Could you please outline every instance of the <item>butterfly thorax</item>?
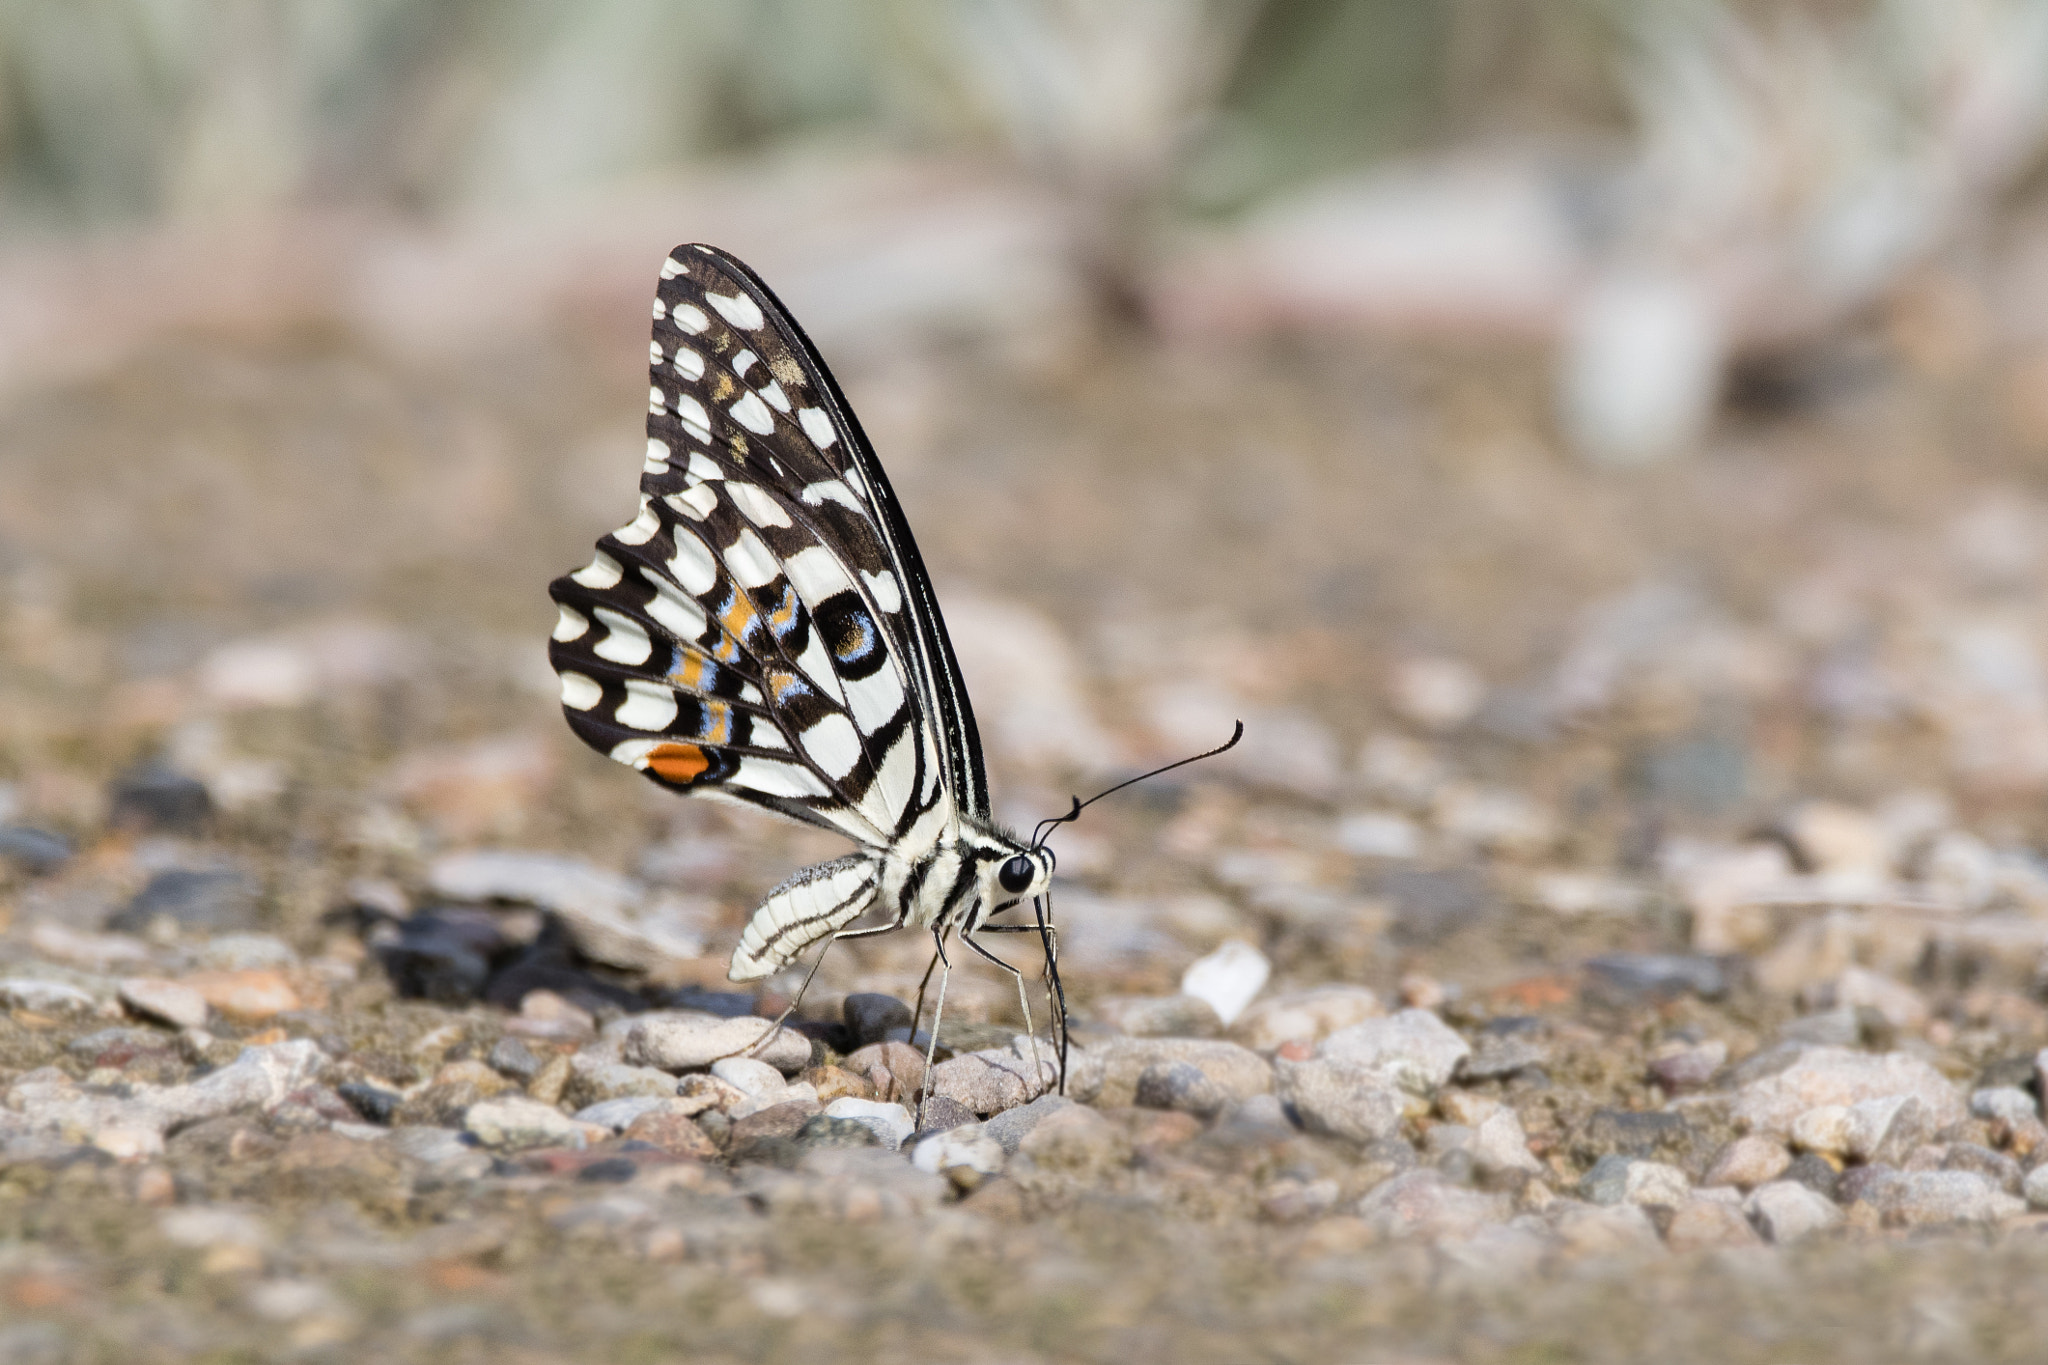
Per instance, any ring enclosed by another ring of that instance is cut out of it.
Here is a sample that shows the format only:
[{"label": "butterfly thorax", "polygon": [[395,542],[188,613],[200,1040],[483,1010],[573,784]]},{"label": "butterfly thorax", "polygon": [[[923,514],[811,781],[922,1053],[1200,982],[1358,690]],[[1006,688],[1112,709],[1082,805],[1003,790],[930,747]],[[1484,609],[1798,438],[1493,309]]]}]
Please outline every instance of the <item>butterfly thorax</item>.
[{"label": "butterfly thorax", "polygon": [[[923,849],[892,849],[885,855],[879,904],[902,924],[967,930],[1018,901],[1043,892],[1050,875],[1050,858],[1001,831],[971,818],[962,818],[956,834],[942,837]],[[1019,858],[1030,864],[1031,878],[1021,889],[1003,883],[1003,871]]]}]

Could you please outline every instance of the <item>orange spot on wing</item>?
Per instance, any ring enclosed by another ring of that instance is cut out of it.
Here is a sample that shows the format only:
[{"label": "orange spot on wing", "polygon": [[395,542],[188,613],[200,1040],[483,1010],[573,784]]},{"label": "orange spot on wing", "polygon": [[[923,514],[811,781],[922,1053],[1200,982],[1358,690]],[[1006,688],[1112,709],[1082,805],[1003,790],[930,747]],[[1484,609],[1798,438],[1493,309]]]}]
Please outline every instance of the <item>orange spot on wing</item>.
[{"label": "orange spot on wing", "polygon": [[693,781],[711,767],[710,760],[701,748],[695,745],[669,745],[659,745],[648,753],[646,761],[647,767],[666,780],[680,784],[686,784]]}]

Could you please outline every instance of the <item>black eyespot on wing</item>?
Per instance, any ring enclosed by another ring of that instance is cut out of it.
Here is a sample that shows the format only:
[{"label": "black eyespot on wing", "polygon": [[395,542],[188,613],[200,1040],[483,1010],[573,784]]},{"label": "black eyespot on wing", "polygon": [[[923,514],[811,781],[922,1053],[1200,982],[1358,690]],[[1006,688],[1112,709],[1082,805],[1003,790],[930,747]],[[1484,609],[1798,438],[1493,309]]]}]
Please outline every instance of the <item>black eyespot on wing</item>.
[{"label": "black eyespot on wing", "polygon": [[844,677],[857,680],[870,676],[887,662],[888,656],[881,630],[857,592],[840,592],[819,605],[815,615],[816,625],[832,656],[836,671]]},{"label": "black eyespot on wing", "polygon": [[998,872],[998,880],[1003,890],[1015,894],[1023,892],[1031,883],[1037,870],[1029,857],[1017,855],[1006,861]]}]

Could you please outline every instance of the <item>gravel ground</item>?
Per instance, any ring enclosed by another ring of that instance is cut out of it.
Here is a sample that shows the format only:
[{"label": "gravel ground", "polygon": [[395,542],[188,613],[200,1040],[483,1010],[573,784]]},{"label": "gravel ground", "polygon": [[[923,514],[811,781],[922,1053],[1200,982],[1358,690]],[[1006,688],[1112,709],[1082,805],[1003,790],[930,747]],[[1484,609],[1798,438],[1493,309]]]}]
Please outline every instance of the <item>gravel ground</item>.
[{"label": "gravel ground", "polygon": [[906,345],[849,360],[848,384],[910,507],[974,687],[1005,816],[1022,825],[1143,764],[1218,741],[1243,716],[1242,750],[1106,802],[1061,836],[1063,965],[1076,1010],[1065,1096],[997,973],[955,973],[922,1132],[905,1104],[925,1077],[907,1026],[928,945],[907,934],[836,950],[785,1032],[739,1060],[797,988],[794,974],[738,994],[721,965],[757,897],[833,841],[665,795],[574,746],[551,700],[544,585],[631,506],[637,345],[571,335],[482,362],[422,366],[341,335],[167,340],[108,377],[15,396],[0,416],[0,1097],[0,1362],[231,1359],[1225,1361],[2024,1359],[2038,1354],[2047,1250],[2048,1130],[2042,1118],[2048,895],[2041,451],[2001,401],[2025,370],[1861,362],[1789,411],[1739,411],[1700,459],[1622,478],[1580,471],[1547,449],[1537,370],[1515,355],[1152,355],[1109,344],[1068,361]]}]

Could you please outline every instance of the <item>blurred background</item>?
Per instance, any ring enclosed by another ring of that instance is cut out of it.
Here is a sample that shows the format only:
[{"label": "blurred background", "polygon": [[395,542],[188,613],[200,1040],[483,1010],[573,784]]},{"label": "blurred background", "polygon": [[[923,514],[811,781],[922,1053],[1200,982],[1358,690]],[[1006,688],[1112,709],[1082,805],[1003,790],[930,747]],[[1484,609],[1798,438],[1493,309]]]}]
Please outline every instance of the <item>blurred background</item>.
[{"label": "blurred background", "polygon": [[[816,848],[801,835],[668,799],[574,747],[551,700],[545,587],[634,505],[648,292],[671,244],[708,240],[753,263],[818,339],[875,439],[938,578],[1011,814],[1028,824],[1079,785],[1249,729],[1241,752],[1073,833],[1101,962],[1143,976],[1245,931],[1279,955],[1391,972],[1399,955],[1315,925],[1393,926],[1417,952],[1497,902],[1544,906],[1606,941],[1726,951],[1776,940],[1728,906],[1899,903],[1937,928],[1963,914],[1997,918],[1978,948],[2029,973],[2042,945],[2048,688],[2041,586],[2048,533],[2048,4],[2041,0],[872,0],[53,0],[0,6],[0,817],[11,821],[11,923],[96,927],[167,865],[226,857],[257,888],[265,922],[307,926],[361,876],[415,889],[436,857],[483,845],[550,850],[672,889],[673,933],[719,951],[756,895]],[[1879,950],[1838,934],[1783,969],[1793,987]],[[205,851],[106,833],[174,829],[187,796],[214,821]]]}]

